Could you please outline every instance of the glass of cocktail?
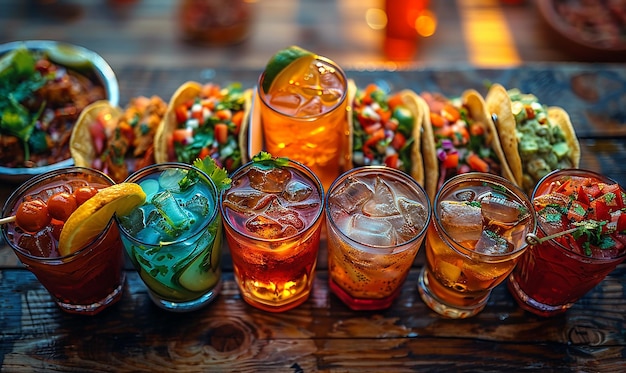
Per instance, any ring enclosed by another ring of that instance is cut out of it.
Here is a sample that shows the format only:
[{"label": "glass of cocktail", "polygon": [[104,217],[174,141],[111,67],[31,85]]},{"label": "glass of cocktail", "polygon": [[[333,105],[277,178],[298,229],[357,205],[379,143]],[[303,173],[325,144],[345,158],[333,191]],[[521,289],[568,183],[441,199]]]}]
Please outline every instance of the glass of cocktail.
[{"label": "glass of cocktail", "polygon": [[106,221],[102,222],[104,229],[95,233],[95,237],[84,244],[67,251],[59,249],[59,241],[62,230],[70,214],[99,191],[114,184],[113,180],[101,172],[92,169],[77,167],[71,167],[51,171],[32,178],[17,188],[7,200],[3,209],[3,216],[15,216],[21,220],[2,225],[2,234],[24,266],[30,270],[47,290],[61,309],[70,313],[94,315],[121,299],[125,277],[123,269],[124,255],[117,226],[111,216],[105,217]]},{"label": "glass of cocktail", "polygon": [[547,175],[538,183],[533,192],[532,199],[538,222],[537,236],[530,239],[532,245],[521,258],[518,264],[509,277],[508,288],[520,306],[524,309],[540,316],[551,316],[563,313],[597,285],[619,264],[626,258],[626,213],[624,209],[626,198],[625,190],[611,179],[595,172],[581,169],[566,169],[553,172]]},{"label": "glass of cocktail", "polygon": [[118,218],[122,240],[128,256],[148,289],[150,297],[156,305],[168,311],[185,312],[199,309],[214,300],[221,288],[221,217],[217,206],[218,192],[215,184],[207,174],[193,166],[180,163],[162,163],[143,168],[130,175],[126,181],[139,184],[146,194],[146,202],[126,216]]},{"label": "glass of cocktail", "polygon": [[267,153],[265,157],[255,156],[252,161],[238,169],[232,177],[232,187],[221,195],[221,207],[225,222],[224,227],[232,258],[236,280],[243,298],[249,304],[263,310],[274,312],[281,312],[298,306],[309,297],[317,260],[323,216],[323,187],[317,176],[303,164],[283,158],[271,158]]},{"label": "glass of cocktail", "polygon": [[344,165],[345,158],[351,153],[347,150],[349,133],[347,117],[348,97],[348,86],[346,76],[340,67],[331,60],[296,47],[291,47],[280,51],[272,57],[259,79],[258,92],[261,119],[266,150],[274,156],[286,157],[304,164],[311,169],[321,180],[326,189],[338,175]]},{"label": "glass of cocktail", "polygon": [[423,188],[411,177],[398,170],[381,166],[365,166],[348,171],[339,177],[331,186],[326,198],[326,212],[328,248],[329,284],[331,291],[353,310],[375,310],[388,308],[398,295],[422,243],[430,218],[430,200]]},{"label": "glass of cocktail", "polygon": [[418,287],[421,297],[428,306],[441,315],[452,318],[464,318],[472,316],[484,309],[492,289],[502,282],[511,272],[522,254],[527,248],[526,235],[535,231],[536,221],[530,200],[521,189],[502,177],[483,173],[465,173],[449,179],[438,192],[433,203],[433,216],[425,240],[426,263],[419,276]]}]

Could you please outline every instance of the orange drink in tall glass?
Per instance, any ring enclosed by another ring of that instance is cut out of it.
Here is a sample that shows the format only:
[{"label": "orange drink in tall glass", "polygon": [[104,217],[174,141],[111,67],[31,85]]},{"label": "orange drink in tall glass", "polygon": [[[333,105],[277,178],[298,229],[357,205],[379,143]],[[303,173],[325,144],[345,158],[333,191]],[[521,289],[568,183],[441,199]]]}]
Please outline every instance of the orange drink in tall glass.
[{"label": "orange drink in tall glass", "polygon": [[310,168],[321,180],[326,190],[339,174],[344,164],[344,157],[350,153],[345,151],[348,143],[347,100],[348,86],[346,76],[340,67],[331,60],[296,47],[290,47],[275,54],[259,78],[258,93],[261,119],[266,150],[273,155],[279,157],[286,157],[304,164]]}]

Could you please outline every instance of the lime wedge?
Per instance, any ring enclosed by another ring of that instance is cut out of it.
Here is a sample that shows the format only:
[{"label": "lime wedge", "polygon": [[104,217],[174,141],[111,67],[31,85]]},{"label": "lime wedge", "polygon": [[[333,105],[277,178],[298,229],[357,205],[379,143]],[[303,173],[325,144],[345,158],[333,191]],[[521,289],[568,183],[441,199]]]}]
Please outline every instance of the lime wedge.
[{"label": "lime wedge", "polygon": [[87,56],[80,50],[75,48],[70,45],[62,45],[57,45],[47,50],[48,58],[52,61],[61,65],[71,68],[78,69],[82,69],[91,67],[92,63],[88,56]]},{"label": "lime wedge", "polygon": [[265,75],[262,84],[263,91],[268,92],[272,84],[278,75],[288,66],[298,59],[305,57],[312,60],[316,58],[316,55],[309,51],[296,46],[291,46],[277,52],[269,61],[265,69]]}]

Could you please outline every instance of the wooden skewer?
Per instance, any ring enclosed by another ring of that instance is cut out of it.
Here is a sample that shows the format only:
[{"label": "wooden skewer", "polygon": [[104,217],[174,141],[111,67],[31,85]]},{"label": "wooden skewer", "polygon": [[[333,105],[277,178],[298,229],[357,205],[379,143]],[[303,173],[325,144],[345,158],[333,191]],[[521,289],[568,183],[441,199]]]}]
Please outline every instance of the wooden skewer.
[{"label": "wooden skewer", "polygon": [[8,217],[0,218],[0,225],[2,224],[11,223],[9,222],[14,222],[16,218],[15,216],[10,216]]}]

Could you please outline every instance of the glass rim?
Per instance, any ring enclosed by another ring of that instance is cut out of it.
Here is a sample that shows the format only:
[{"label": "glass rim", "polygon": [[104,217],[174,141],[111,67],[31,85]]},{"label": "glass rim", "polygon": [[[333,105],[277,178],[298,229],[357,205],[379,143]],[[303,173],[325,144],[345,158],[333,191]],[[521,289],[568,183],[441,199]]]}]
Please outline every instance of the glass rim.
[{"label": "glass rim", "polygon": [[[314,228],[320,220],[324,210],[324,201],[325,195],[323,185],[317,175],[308,167],[302,163],[288,158],[286,158],[290,164],[286,167],[299,169],[298,170],[305,173],[305,176],[309,177],[317,187],[320,197],[320,205],[316,214],[311,220],[311,224],[307,226],[301,231],[299,231],[295,234],[286,237],[274,238],[264,238],[252,235],[244,231],[237,230],[231,222],[224,206],[224,197],[227,193],[229,189],[222,191],[219,196],[219,209],[223,217],[223,220],[227,229],[230,229],[247,238],[255,241],[259,241],[268,243],[285,241],[307,232]],[[236,175],[242,172],[253,165],[255,161],[251,160],[237,168],[231,175],[231,179],[234,180]],[[275,162],[275,157],[270,160],[265,160]]]},{"label": "glass rim", "polygon": [[[314,115],[309,115],[300,117],[290,116],[291,119],[301,122],[312,122],[323,116],[327,115],[340,106],[348,99],[349,87],[347,75],[341,67],[334,61],[324,56],[316,55],[316,61],[321,61],[333,67],[343,79],[344,87],[341,98],[326,112]],[[275,108],[268,102],[266,97],[267,93],[263,89],[262,83],[265,76],[265,70],[263,70],[258,79],[256,89],[258,96],[265,106],[275,113],[281,116],[287,116],[289,115]]]},{"label": "glass rim", "polygon": [[[537,195],[539,189],[542,184],[551,179],[558,179],[562,176],[566,177],[575,174],[578,176],[592,176],[603,182],[609,182],[618,185],[621,190],[624,191],[621,185],[611,178],[592,170],[577,168],[565,168],[551,171],[551,172],[543,176],[537,183],[533,189],[531,197],[532,202]],[[557,248],[565,254],[578,260],[578,261],[591,263],[600,262],[611,262],[624,259],[626,256],[626,248],[622,251],[621,255],[615,257],[605,258],[601,258],[590,256],[582,255],[570,249],[554,239],[550,239],[543,243],[549,243]],[[541,223],[538,220],[537,227],[546,237],[548,235]]]},{"label": "glass rim", "polygon": [[[17,201],[22,197],[24,193],[34,186],[50,178],[64,175],[84,173],[90,173],[95,176],[99,177],[113,185],[115,184],[114,180],[109,176],[100,170],[92,168],[79,166],[70,166],[51,170],[35,176],[22,183],[19,187],[12,192],[5,202],[2,211],[3,216],[7,214],[9,208],[14,206]],[[104,229],[100,233],[78,250],[64,256],[46,257],[33,255],[25,251],[8,237],[7,228],[6,223],[0,227],[4,239],[14,251],[30,259],[46,264],[59,264],[67,261],[89,251],[93,245],[103,240],[110,230],[114,220],[113,216],[109,221]]]},{"label": "glass rim", "polygon": [[[528,233],[532,233],[536,232],[537,226],[537,220],[531,199],[522,189],[511,181],[499,175],[480,172],[470,172],[462,174],[458,174],[445,181],[434,197],[433,215],[436,229],[439,235],[445,242],[447,246],[458,254],[473,260],[475,258],[486,258],[486,262],[494,262],[510,260],[522,254],[530,246],[524,239],[522,244],[512,252],[492,254],[481,253],[469,248],[457,241],[441,226],[438,206],[440,198],[450,189],[452,184],[460,181],[469,182],[480,182],[503,187],[508,191],[514,194],[522,202],[531,213],[529,214],[532,221],[532,226]],[[459,251],[459,248],[463,248],[463,252]]]},{"label": "glass rim", "polygon": [[[375,254],[382,254],[386,251],[405,246],[408,249],[414,241],[421,239],[424,235],[430,224],[432,213],[432,206],[428,195],[423,187],[412,177],[408,174],[400,170],[381,165],[370,165],[366,166],[361,166],[345,171],[333,181],[328,190],[324,203],[326,218],[327,222],[331,225],[333,229],[339,233],[344,240],[357,245]],[[330,198],[331,194],[346,178],[352,174],[356,174],[369,171],[374,172],[378,170],[391,173],[409,182],[424,198],[424,203],[427,213],[426,220],[423,226],[418,233],[410,239],[394,245],[384,246],[360,242],[350,237],[340,229],[330,215]]]},{"label": "glass rim", "polygon": [[[137,183],[146,176],[153,174],[153,169],[182,168],[188,170],[194,170],[202,175],[214,194],[214,200],[217,205],[219,198],[219,192],[213,180],[203,171],[192,165],[180,162],[166,162],[162,163],[158,163],[146,166],[134,172],[123,181]],[[195,237],[203,233],[218,217],[219,208],[215,207],[209,215],[203,219],[203,224],[196,229],[191,235],[180,237],[175,240],[155,243],[145,242],[130,234],[120,222],[120,218],[114,215],[114,217],[120,228],[120,234],[134,243],[141,245],[158,246],[166,247],[177,244]]]}]

